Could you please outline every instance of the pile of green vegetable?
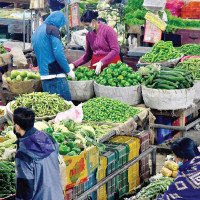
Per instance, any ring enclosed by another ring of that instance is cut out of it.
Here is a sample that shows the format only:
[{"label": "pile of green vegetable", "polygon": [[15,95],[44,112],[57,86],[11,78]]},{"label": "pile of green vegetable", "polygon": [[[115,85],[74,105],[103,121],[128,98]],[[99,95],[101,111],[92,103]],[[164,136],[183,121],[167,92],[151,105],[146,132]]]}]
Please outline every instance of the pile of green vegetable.
[{"label": "pile of green vegetable", "polygon": [[32,92],[34,93],[24,94],[17,97],[16,98],[15,102],[11,107],[12,113],[16,108],[21,107],[26,107],[31,109],[35,112],[36,116],[37,117],[50,116],[58,114],[60,112],[62,112],[70,109],[72,105],[68,105],[64,99],[55,94],[50,94],[47,92]]},{"label": "pile of green vegetable", "polygon": [[85,117],[82,119],[88,122],[92,121],[97,122],[107,122],[118,123],[122,123],[126,122],[129,118],[132,118],[137,114],[141,112],[141,110],[137,109],[132,107],[127,104],[120,102],[122,101],[114,100],[109,98],[101,97],[97,97],[99,98],[95,98],[91,99],[85,103],[83,105],[83,116]]},{"label": "pile of green vegetable", "polygon": [[157,199],[155,198],[160,197],[166,192],[164,191],[168,190],[170,184],[172,184],[174,180],[173,178],[161,178],[156,181],[152,182],[147,186],[141,189],[141,191],[137,194],[136,199],[142,199],[140,200],[147,199]]},{"label": "pile of green vegetable", "polygon": [[200,56],[200,45],[198,44],[185,44],[180,47],[178,47],[178,50],[186,56],[191,55],[195,55],[199,56],[198,55]]},{"label": "pile of green vegetable", "polygon": [[26,81],[31,80],[35,80],[40,79],[40,75],[39,72],[29,72],[25,70],[19,70],[21,71],[16,70],[12,70],[10,76],[5,79],[9,82],[13,81],[14,82]]},{"label": "pile of green vegetable", "polygon": [[[144,18],[147,12],[147,10],[143,8],[142,4],[143,4],[144,1],[138,0],[128,0],[128,4],[125,8],[124,13],[124,20],[125,24],[132,25],[144,25],[145,23],[145,18]],[[166,11],[168,21],[165,23],[167,23],[166,32],[169,33],[173,33],[178,29],[183,29],[181,28],[188,29],[195,28],[199,28],[200,24],[200,20],[197,20],[183,19],[180,17],[176,17],[172,15],[170,11],[165,9],[165,13]],[[163,14],[159,12],[159,15],[161,18]]]},{"label": "pile of green vegetable", "polygon": [[182,62],[181,62],[174,68],[177,69],[183,69],[187,71],[191,72],[194,79],[195,80],[200,80],[200,57],[198,58],[192,57],[188,59],[187,59]]},{"label": "pile of green vegetable", "polygon": [[162,41],[157,42],[153,47],[150,53],[147,53],[143,56],[140,59],[141,62],[153,63],[157,63],[174,59],[181,57],[181,55],[180,51],[179,51],[173,47],[173,45],[172,41],[169,41],[165,42],[161,40]]},{"label": "pile of green vegetable", "polygon": [[104,151],[104,145],[98,143],[96,137],[96,133],[94,129],[90,126],[89,125],[76,123],[71,119],[66,119],[57,124],[55,124],[51,125],[46,122],[36,122],[34,127],[38,129],[46,132],[52,135],[55,139],[59,145],[59,153],[62,155],[74,156],[79,154],[83,151],[85,147],[88,147],[92,145],[96,146],[100,151]]},{"label": "pile of green vegetable", "polygon": [[141,75],[146,75],[153,71],[158,71],[159,70],[159,66],[155,64],[150,64],[152,65],[148,65],[145,67],[141,67],[138,69],[138,73],[143,74]]},{"label": "pile of green vegetable", "polygon": [[[92,69],[94,70],[87,68],[89,67],[78,67],[76,71],[75,72],[75,81],[80,81],[93,80],[97,77],[95,73],[95,69]],[[67,79],[68,80],[72,80],[72,78],[68,76]]]},{"label": "pile of green vegetable", "polygon": [[118,61],[117,64],[111,64],[106,68],[103,71],[96,79],[96,82],[99,84],[108,86],[121,87],[126,87],[140,84],[142,81],[142,76],[140,73],[132,71],[134,70],[126,64],[121,62],[122,61]]},{"label": "pile of green vegetable", "polygon": [[0,198],[2,198],[12,195],[10,194],[15,194],[15,168],[14,164],[8,161],[4,160],[0,160]]},{"label": "pile of green vegetable", "polygon": [[3,54],[8,52],[0,42],[0,54]]},{"label": "pile of green vegetable", "polygon": [[160,69],[160,71],[153,72],[144,77],[144,80],[146,80],[142,83],[149,88],[162,89],[169,89],[167,90],[174,89],[182,89],[189,88],[193,86],[194,82],[193,78],[192,73],[182,69],[180,69],[166,68],[164,67]]}]

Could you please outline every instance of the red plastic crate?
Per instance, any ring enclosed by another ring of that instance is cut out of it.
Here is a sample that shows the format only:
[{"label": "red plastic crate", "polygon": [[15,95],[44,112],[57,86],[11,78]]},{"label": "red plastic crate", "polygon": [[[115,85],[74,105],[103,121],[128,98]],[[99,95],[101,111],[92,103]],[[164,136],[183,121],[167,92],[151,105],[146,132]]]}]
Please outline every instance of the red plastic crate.
[{"label": "red plastic crate", "polygon": [[73,198],[73,189],[69,189],[65,191],[64,200],[72,200]]},{"label": "red plastic crate", "polygon": [[200,19],[200,2],[198,2],[192,1],[194,2],[190,2],[187,6],[183,7],[182,6],[181,13],[181,17],[185,19],[185,18],[192,19]]}]

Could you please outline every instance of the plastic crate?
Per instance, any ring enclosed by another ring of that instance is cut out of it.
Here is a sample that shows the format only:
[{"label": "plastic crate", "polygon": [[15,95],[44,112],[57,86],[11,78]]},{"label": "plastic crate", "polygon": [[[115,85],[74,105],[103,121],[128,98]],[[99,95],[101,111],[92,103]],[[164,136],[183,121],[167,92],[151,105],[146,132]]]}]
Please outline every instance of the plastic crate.
[{"label": "plastic crate", "polygon": [[[101,153],[101,157],[107,158],[106,159],[107,163],[106,166],[104,161],[103,165],[104,163],[104,166],[101,166],[101,169],[106,171],[106,176],[110,175],[112,173],[116,170],[116,157],[115,152],[109,151],[109,150]],[[115,200],[116,194],[116,177],[107,182],[106,187],[106,198],[101,197],[102,200],[106,199],[111,200]],[[104,191],[101,193],[105,194],[105,191]]]},{"label": "plastic crate", "polygon": [[[100,164],[98,168],[98,181],[100,181],[106,177],[107,160],[107,158],[103,156],[100,156]],[[106,188],[106,184],[105,184],[99,188],[98,191],[98,200],[105,200],[107,199]]]},{"label": "plastic crate", "polygon": [[200,2],[196,1],[192,1],[194,2],[190,2],[187,6],[181,8],[181,18],[197,19],[200,19]]},{"label": "plastic crate", "polygon": [[96,170],[99,164],[99,151],[96,146],[92,146],[90,147],[89,147],[86,149],[87,163],[88,174],[92,173],[95,169]]},{"label": "plastic crate", "polygon": [[[139,155],[140,147],[140,139],[135,137],[123,136],[115,136],[108,140],[115,143],[116,143],[120,145],[124,145],[129,148],[128,161],[132,160],[133,159]],[[129,191],[131,191],[139,185],[136,185],[136,179],[140,178],[139,177],[139,160],[138,162],[130,167],[129,167],[128,171],[128,175]]]},{"label": "plastic crate", "polygon": [[[128,162],[129,151],[129,147],[128,144],[122,144],[110,142],[105,142],[106,150],[109,150],[115,153],[116,161],[116,170],[121,167]],[[128,176],[128,170],[124,171],[126,172],[123,172],[117,176],[116,177],[115,181],[116,187],[116,195],[114,195],[118,198],[122,197],[125,194],[129,191]],[[123,185],[121,184],[123,181]],[[123,188],[120,187],[124,186],[123,187]]]},{"label": "plastic crate", "polygon": [[76,185],[73,189],[73,199],[76,199],[76,197],[82,194],[83,192],[84,194],[84,184],[85,183],[81,184],[77,186]]},{"label": "plastic crate", "polygon": [[[96,176],[97,170],[94,171],[88,175],[89,180],[88,181],[84,183],[84,192],[91,188],[93,186],[97,183]],[[85,200],[96,200],[97,198],[97,191],[95,191],[90,194],[88,196]]]},{"label": "plastic crate", "polygon": [[66,189],[64,196],[64,200],[72,200],[73,198],[73,189],[72,188],[67,190]]}]

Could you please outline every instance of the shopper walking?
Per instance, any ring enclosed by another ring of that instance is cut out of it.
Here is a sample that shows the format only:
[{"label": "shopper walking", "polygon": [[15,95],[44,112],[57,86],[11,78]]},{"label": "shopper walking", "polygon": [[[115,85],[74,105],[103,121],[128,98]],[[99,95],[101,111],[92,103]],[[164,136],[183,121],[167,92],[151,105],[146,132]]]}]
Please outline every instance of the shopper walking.
[{"label": "shopper walking", "polygon": [[64,53],[64,49],[61,41],[59,28],[65,25],[66,22],[64,14],[60,11],[54,11],[44,22],[44,23],[37,28],[33,35],[32,44],[33,42],[33,48],[36,55],[37,60],[42,81],[43,91],[58,94],[66,100],[71,101],[71,96],[66,78],[66,74],[74,80],[75,78],[75,73],[70,69]]},{"label": "shopper walking", "polygon": [[98,12],[92,11],[85,11],[82,16],[81,18],[81,22],[85,28],[89,31],[86,36],[86,51],[84,55],[79,59],[71,64],[70,63],[70,68],[73,69],[76,67],[80,66],[90,61],[91,60],[90,68],[93,69],[97,68],[96,69],[96,74],[99,74],[102,70],[103,69],[109,65],[107,64],[116,63],[121,60],[119,54],[120,51],[116,32],[113,28],[103,23],[98,21]]},{"label": "shopper walking", "polygon": [[162,198],[158,198],[158,200],[172,200],[176,199],[176,200],[180,199],[187,200],[199,200],[200,198],[200,178],[199,180],[200,174],[200,154],[198,150],[197,144],[192,140],[188,138],[183,138],[176,141],[172,144],[172,151],[174,155],[175,160],[179,165],[179,172],[175,180],[169,187],[169,188],[166,192]]},{"label": "shopper walking", "polygon": [[53,137],[44,132],[38,130],[34,128],[35,115],[33,111],[27,108],[19,108],[14,111],[13,124],[14,122],[14,132],[18,138],[17,145],[17,149],[15,161],[16,165],[16,200],[64,200],[60,178],[59,169],[58,156],[59,148],[56,142]]}]

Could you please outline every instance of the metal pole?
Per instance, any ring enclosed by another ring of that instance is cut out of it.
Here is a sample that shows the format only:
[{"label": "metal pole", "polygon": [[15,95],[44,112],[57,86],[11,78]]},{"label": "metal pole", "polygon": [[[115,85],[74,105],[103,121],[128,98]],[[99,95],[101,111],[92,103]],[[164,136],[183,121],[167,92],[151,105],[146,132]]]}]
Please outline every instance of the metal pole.
[{"label": "metal pole", "polygon": [[[99,189],[99,187],[100,187],[105,184],[110,180],[112,179],[125,170],[126,170],[138,161],[142,159],[144,157],[152,153],[154,154],[153,159],[154,159],[152,163],[153,164],[152,167],[154,167],[156,161],[156,147],[154,146],[150,146],[146,151],[142,153],[138,156],[114,172],[105,178],[103,179],[88,190],[84,192],[84,193],[79,196],[75,197],[76,200],[82,200],[86,198],[91,193]],[[153,169],[151,170],[154,172],[157,170]]]},{"label": "metal pole", "polygon": [[70,36],[69,25],[68,10],[69,4],[68,5],[68,0],[65,0],[65,7],[66,11],[64,12],[66,12],[65,16],[66,20],[66,24],[67,34],[67,41],[69,44],[70,40]]},{"label": "metal pole", "polygon": [[157,150],[155,147],[151,153],[152,163],[152,175],[156,175],[156,154]]},{"label": "metal pole", "polygon": [[26,33],[25,24],[25,15],[26,9],[23,14],[23,51],[25,48],[25,31]]}]

